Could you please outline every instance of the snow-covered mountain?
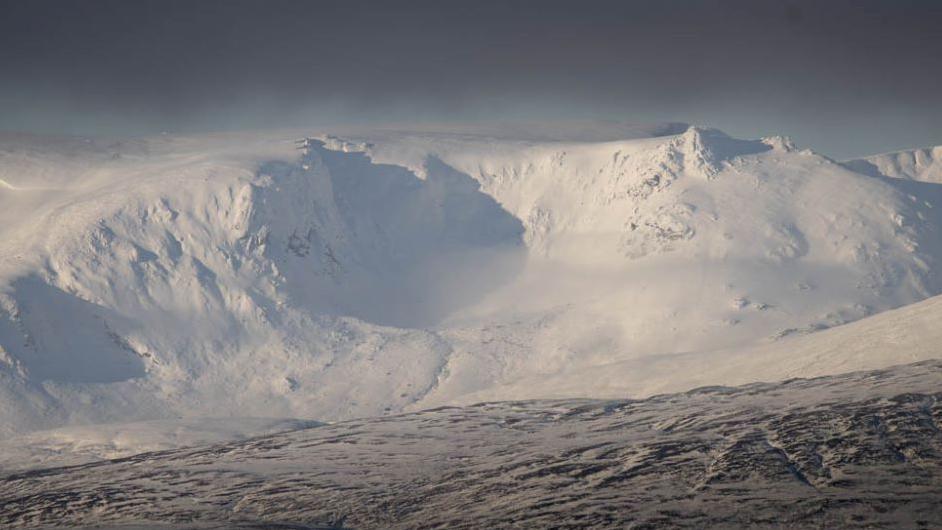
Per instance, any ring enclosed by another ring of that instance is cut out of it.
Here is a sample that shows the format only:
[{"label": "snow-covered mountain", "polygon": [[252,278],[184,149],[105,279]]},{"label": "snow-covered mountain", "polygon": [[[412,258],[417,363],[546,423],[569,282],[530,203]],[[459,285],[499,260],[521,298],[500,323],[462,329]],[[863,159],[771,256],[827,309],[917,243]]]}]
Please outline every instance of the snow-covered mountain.
[{"label": "snow-covered mountain", "polygon": [[[715,130],[671,124],[651,127],[563,128],[553,134],[462,129],[262,133],[118,140],[5,136],[0,150],[0,435],[77,423],[147,420],[180,416],[283,416],[331,420],[411,409],[486,395],[490,398],[519,397],[523,387],[542,394],[552,381],[565,394],[591,392],[590,374],[602,370],[641,394],[683,374],[638,370],[638,363],[680,355],[705,364],[729,361],[729,351],[784,351],[770,346],[942,293],[942,186],[866,175],[779,138],[740,141]],[[762,371],[736,371],[736,382],[806,374],[784,354],[766,354]],[[816,373],[847,364],[830,360],[805,367]]]},{"label": "snow-covered mountain", "polygon": [[711,385],[735,385],[758,381],[775,381],[797,377],[814,377],[883,368],[894,364],[942,358],[942,295],[927,300],[877,314],[845,325],[729,349],[650,356],[594,366],[549,376],[524,378],[453,399],[452,403],[469,404],[497,399],[533,399],[540,396],[564,395],[572,397],[619,398],[626,396],[647,396]]},{"label": "snow-covered mountain", "polygon": [[873,176],[894,178],[935,183],[942,183],[942,146],[909,150],[883,154],[848,161],[844,164],[852,170]]}]

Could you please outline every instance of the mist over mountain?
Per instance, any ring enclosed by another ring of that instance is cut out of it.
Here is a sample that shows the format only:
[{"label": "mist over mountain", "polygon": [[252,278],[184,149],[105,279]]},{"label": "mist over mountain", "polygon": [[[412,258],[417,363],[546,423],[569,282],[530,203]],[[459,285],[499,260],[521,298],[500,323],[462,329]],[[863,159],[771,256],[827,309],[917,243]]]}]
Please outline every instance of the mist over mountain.
[{"label": "mist over mountain", "polygon": [[[714,129],[674,124],[639,126],[597,124],[590,140],[579,140],[585,125],[575,124],[552,133],[487,128],[395,130],[174,136],[117,140],[8,136],[0,150],[3,251],[0,255],[0,334],[4,435],[73,424],[166,419],[181,416],[277,416],[333,420],[385,414],[477,399],[644,395],[711,384],[837,373],[933,357],[923,332],[904,354],[848,347],[847,338],[822,331],[937,295],[942,291],[941,185],[862,174],[780,137],[742,141]],[[805,337],[828,337],[844,349],[799,361],[790,352]],[[740,359],[762,354],[763,369]]]},{"label": "mist over mountain", "polygon": [[377,528],[942,528],[942,140],[942,3],[928,0],[629,0],[460,2],[259,0],[0,0],[0,529],[69,527],[103,530]]},{"label": "mist over mountain", "polygon": [[942,74],[933,66],[942,52],[938,29],[942,21],[942,6],[931,0],[855,0],[764,2],[745,0],[587,1],[575,9],[569,1],[443,2],[426,1],[328,3],[293,0],[204,0],[197,4],[181,0],[94,0],[90,2],[2,0],[0,8],[0,130],[117,135],[365,124],[466,122],[627,119],[636,122],[687,121],[707,124],[743,138],[785,134],[832,157],[843,158],[942,144]]}]

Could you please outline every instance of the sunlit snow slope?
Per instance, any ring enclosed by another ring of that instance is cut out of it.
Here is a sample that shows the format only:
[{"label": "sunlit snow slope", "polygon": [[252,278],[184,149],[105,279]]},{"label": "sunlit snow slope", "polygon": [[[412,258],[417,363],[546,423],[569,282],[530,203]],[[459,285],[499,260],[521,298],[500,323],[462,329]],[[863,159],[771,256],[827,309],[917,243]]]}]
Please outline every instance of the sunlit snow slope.
[{"label": "sunlit snow slope", "polygon": [[[659,380],[703,380],[689,374],[637,369],[642,361],[680,353],[704,363],[728,361],[730,352],[765,348],[942,293],[941,185],[862,174],[809,151],[796,150],[787,139],[738,140],[716,130],[673,125],[592,134],[574,128],[555,135],[483,130],[268,133],[122,140],[4,136],[0,149],[0,435],[75,423],[132,421],[182,416],[282,416],[331,420],[410,409],[482,395],[495,398],[558,387],[555,397],[592,394],[593,371],[604,370],[628,392],[659,389]],[[756,371],[731,365],[737,382],[805,374],[781,351]],[[825,358],[806,367],[816,374],[843,369],[847,363]],[[884,350],[860,354],[897,364]]]},{"label": "sunlit snow slope", "polygon": [[849,161],[844,164],[856,171],[873,176],[903,179],[926,182],[942,183],[942,146],[909,150],[877,155]]}]

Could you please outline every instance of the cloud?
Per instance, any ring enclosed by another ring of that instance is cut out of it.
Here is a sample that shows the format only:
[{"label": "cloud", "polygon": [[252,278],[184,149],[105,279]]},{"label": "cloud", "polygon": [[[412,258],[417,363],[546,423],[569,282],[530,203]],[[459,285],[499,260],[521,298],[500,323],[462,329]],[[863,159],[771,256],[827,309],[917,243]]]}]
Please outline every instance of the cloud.
[{"label": "cloud", "polygon": [[295,1],[119,1],[57,2],[6,2],[0,34],[0,128],[135,132],[314,124],[340,121],[477,120],[514,114],[527,119],[614,117],[629,119],[703,121],[737,134],[790,133],[824,151],[847,156],[875,150],[942,142],[942,70],[932,67],[942,51],[937,29],[942,22],[942,5],[926,1],[877,2],[872,0],[796,1],[791,2],[642,0],[633,2],[589,1],[577,5],[562,1],[482,3],[432,2],[319,3]]}]

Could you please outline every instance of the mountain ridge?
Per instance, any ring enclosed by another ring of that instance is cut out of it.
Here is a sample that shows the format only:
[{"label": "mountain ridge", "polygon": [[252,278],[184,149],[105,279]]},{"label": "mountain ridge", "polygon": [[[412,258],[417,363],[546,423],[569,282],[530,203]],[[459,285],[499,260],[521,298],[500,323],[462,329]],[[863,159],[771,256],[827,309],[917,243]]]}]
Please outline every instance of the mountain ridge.
[{"label": "mountain ridge", "polygon": [[100,141],[56,141],[25,149],[21,141],[0,149],[0,177],[18,189],[0,189],[3,246],[0,255],[0,388],[3,435],[71,424],[149,420],[178,416],[275,415],[333,420],[423,407],[531,378],[557,378],[653,356],[747,348],[791,331],[829,328],[938,294],[942,190],[862,175],[780,138],[741,141],[709,128],[670,125],[628,140],[540,140],[426,132],[346,132],[315,134],[244,134]]},{"label": "mountain ridge", "polygon": [[930,147],[890,152],[847,161],[845,165],[855,171],[872,176],[912,180],[933,183],[942,183],[942,146]]}]

